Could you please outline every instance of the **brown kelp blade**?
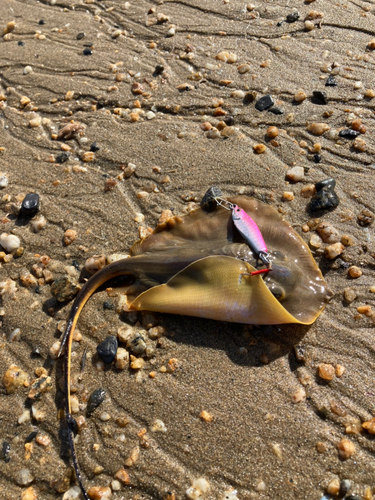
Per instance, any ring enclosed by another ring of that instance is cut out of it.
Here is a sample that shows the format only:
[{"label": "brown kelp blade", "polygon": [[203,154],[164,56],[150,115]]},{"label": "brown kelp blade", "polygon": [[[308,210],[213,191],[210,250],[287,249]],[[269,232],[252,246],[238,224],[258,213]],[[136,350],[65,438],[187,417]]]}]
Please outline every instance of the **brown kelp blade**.
[{"label": "brown kelp blade", "polygon": [[280,324],[291,323],[310,324],[314,321],[321,311],[304,323],[300,321],[290,314],[272,294],[267,287],[260,275],[249,276],[256,268],[238,259],[226,256],[210,256],[194,262],[178,273],[165,284],[154,287],[140,294],[130,305],[130,309],[139,310],[146,310],[201,317],[218,320],[250,324]]}]

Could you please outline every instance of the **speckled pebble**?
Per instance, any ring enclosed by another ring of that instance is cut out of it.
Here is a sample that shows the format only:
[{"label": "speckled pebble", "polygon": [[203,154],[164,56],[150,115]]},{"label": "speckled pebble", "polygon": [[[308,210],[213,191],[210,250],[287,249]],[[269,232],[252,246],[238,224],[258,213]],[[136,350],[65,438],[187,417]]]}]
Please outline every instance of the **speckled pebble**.
[{"label": "speckled pebble", "polygon": [[27,387],[29,384],[29,377],[27,373],[17,366],[13,364],[8,369],[5,373],[2,380],[3,386],[5,387],[7,394],[11,394],[15,392],[19,387]]},{"label": "speckled pebble", "polygon": [[2,189],[7,187],[9,182],[6,174],[0,174],[0,189]]},{"label": "speckled pebble", "polygon": [[112,494],[111,487],[106,487],[96,486],[88,489],[87,492],[88,495],[91,500],[107,500],[111,498]]},{"label": "speckled pebble", "polygon": [[66,491],[63,496],[62,499],[63,500],[77,500],[79,499],[81,490],[80,489],[78,486],[73,486],[73,487]]},{"label": "speckled pebble", "polygon": [[77,282],[76,279],[71,276],[62,276],[54,281],[51,287],[51,294],[55,297],[58,302],[65,302],[70,300],[74,298],[78,293],[81,287]]},{"label": "speckled pebble", "polygon": [[332,381],[335,376],[335,367],[330,364],[329,364],[322,363],[318,365],[318,374],[320,378],[327,381]]},{"label": "speckled pebble", "polygon": [[348,274],[351,278],[355,279],[360,277],[361,275],[362,277],[362,271],[359,267],[355,266],[351,266],[348,270]]},{"label": "speckled pebble", "polygon": [[34,481],[34,477],[29,469],[24,468],[20,470],[19,470],[15,477],[15,480],[18,485],[23,486],[24,486],[28,485]]}]

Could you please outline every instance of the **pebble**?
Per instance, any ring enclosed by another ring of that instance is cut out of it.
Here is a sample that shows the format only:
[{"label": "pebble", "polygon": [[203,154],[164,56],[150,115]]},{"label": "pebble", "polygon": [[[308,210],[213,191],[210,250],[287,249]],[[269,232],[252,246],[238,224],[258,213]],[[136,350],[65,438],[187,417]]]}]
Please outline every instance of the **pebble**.
[{"label": "pebble", "polygon": [[307,131],[315,135],[319,136],[323,135],[326,131],[330,130],[330,126],[325,123],[319,123],[313,122],[306,127]]},{"label": "pebble", "polygon": [[93,274],[99,270],[105,267],[106,263],[106,258],[104,254],[99,254],[101,255],[95,255],[87,259],[84,266],[87,272],[91,274]]},{"label": "pebble", "polygon": [[16,236],[12,234],[2,233],[0,236],[0,244],[3,249],[7,252],[10,253],[19,248],[21,244],[20,239]]},{"label": "pebble", "polygon": [[76,37],[77,40],[80,40],[84,38],[85,37],[85,33],[83,32],[79,32]]},{"label": "pebble", "polygon": [[338,492],[340,498],[344,497],[350,490],[352,485],[350,480],[345,479],[340,482],[339,494]]},{"label": "pebble", "polygon": [[31,473],[32,472],[28,469],[20,469],[16,475],[15,480],[18,485],[22,486],[26,486],[33,482],[34,478]]},{"label": "pebble", "polygon": [[310,239],[309,243],[312,248],[316,249],[320,248],[322,244],[322,240],[321,239],[318,235],[314,234],[313,234]]},{"label": "pebble", "polygon": [[302,167],[293,167],[287,171],[286,176],[287,180],[294,182],[298,182],[303,180],[304,178],[304,168]]},{"label": "pebble", "polygon": [[38,495],[35,489],[31,486],[30,487],[23,491],[21,495],[21,500],[36,500],[38,499]]},{"label": "pebble", "polygon": [[59,131],[57,135],[57,139],[61,140],[68,140],[74,138],[75,136],[79,136],[82,137],[85,133],[86,125],[80,122],[74,122],[74,121],[69,123],[59,130]]},{"label": "pebble", "polygon": [[320,163],[322,158],[320,154],[316,153],[313,155],[313,159],[315,163]]},{"label": "pebble", "polygon": [[349,129],[344,129],[339,132],[339,136],[346,139],[355,139],[359,134],[360,136],[360,132],[355,130]]},{"label": "pebble", "polygon": [[274,105],[274,101],[271,95],[267,95],[262,97],[256,102],[255,107],[258,111],[262,111],[267,110],[273,106]]},{"label": "pebble", "polygon": [[28,394],[28,398],[34,400],[39,400],[43,394],[52,390],[52,386],[51,377],[47,376],[43,376],[39,378],[32,381],[32,384],[30,390]]},{"label": "pebble", "polygon": [[335,376],[335,369],[333,365],[329,364],[322,363],[318,365],[318,374],[320,378],[327,381],[332,381]]},{"label": "pebble", "polygon": [[313,91],[313,102],[315,102],[317,104],[324,105],[328,104],[328,100],[327,93],[324,91]]},{"label": "pebble", "polygon": [[330,260],[332,260],[343,253],[345,249],[345,247],[341,244],[343,243],[333,243],[335,244],[328,245],[324,250],[325,257]]},{"label": "pebble", "polygon": [[228,52],[226,51],[222,51],[216,55],[216,59],[226,63],[231,64],[236,62],[238,58],[237,54]]},{"label": "pebble", "polygon": [[280,108],[275,106],[273,107],[269,109],[268,108],[268,112],[270,112],[276,115],[280,115],[284,114],[284,111]]},{"label": "pebble", "polygon": [[88,56],[92,55],[93,53],[93,51],[89,48],[85,48],[83,51],[83,55]]},{"label": "pebble", "polygon": [[116,352],[115,365],[117,369],[124,370],[129,364],[129,353],[126,349],[119,347]]},{"label": "pebble", "polygon": [[296,12],[291,13],[286,16],[286,22],[289,23],[293,23],[297,21],[300,17],[300,15],[298,11],[294,11]]},{"label": "pebble", "polygon": [[56,159],[55,157],[56,163],[60,164],[64,163],[69,160],[70,154],[67,152],[63,152],[58,155],[57,154]]},{"label": "pebble", "polygon": [[266,152],[267,148],[264,144],[257,144],[253,146],[254,153],[257,154],[262,154]]},{"label": "pebble", "polygon": [[362,274],[362,272],[360,268],[356,266],[351,266],[348,270],[348,275],[352,278],[354,279],[359,278]]},{"label": "pebble", "polygon": [[7,441],[3,441],[0,451],[0,460],[4,460],[5,463],[8,463],[10,460],[10,455],[9,457],[11,447],[9,443]]},{"label": "pebble", "polygon": [[80,489],[78,486],[74,486],[65,492],[62,498],[62,500],[78,500],[80,496]]},{"label": "pebble", "polygon": [[273,126],[271,126],[267,129],[266,134],[266,136],[269,138],[274,138],[278,136],[279,135],[279,131],[277,127]]},{"label": "pebble", "polygon": [[237,69],[240,74],[244,74],[249,72],[251,69],[250,65],[248,64],[241,64]]},{"label": "pebble", "polygon": [[361,210],[357,217],[357,221],[360,226],[368,226],[372,224],[374,220],[375,216],[374,213],[369,210],[370,209],[364,208],[366,209]]},{"label": "pebble", "polygon": [[72,229],[69,229],[65,231],[63,238],[63,242],[65,246],[69,246],[73,241],[75,241],[78,235],[76,231]]},{"label": "pebble", "polygon": [[282,196],[282,199],[285,201],[292,201],[294,198],[294,193],[289,191],[285,191]]},{"label": "pebble", "polygon": [[302,387],[300,387],[292,396],[292,402],[295,404],[300,403],[300,402],[305,400],[306,398],[306,392],[304,388]]},{"label": "pebble", "polygon": [[7,175],[3,174],[0,174],[0,189],[2,189],[8,186],[8,182],[9,183]]},{"label": "pebble", "polygon": [[6,390],[7,394],[11,394],[15,392],[19,387],[25,387],[29,386],[29,378],[28,374],[16,365],[11,365],[5,373],[3,377],[2,382]]},{"label": "pebble", "polygon": [[353,288],[349,287],[348,287],[344,289],[343,295],[346,302],[349,303],[353,302],[357,297],[357,294]]},{"label": "pebble", "polygon": [[322,222],[317,226],[316,230],[322,239],[325,243],[336,243],[341,240],[341,237],[339,231],[333,226],[328,222]]},{"label": "pebble", "polygon": [[315,24],[311,21],[305,21],[305,30],[310,31],[311,31],[315,28]]},{"label": "pebble", "polygon": [[326,210],[337,207],[339,204],[339,198],[334,190],[336,183],[335,179],[329,178],[322,181],[316,182],[315,186],[317,193],[313,197],[310,204],[311,211]]},{"label": "pebble", "polygon": [[27,217],[31,217],[35,215],[39,210],[40,206],[40,199],[38,194],[36,193],[28,193],[23,200],[21,205],[20,214]]},{"label": "pebble", "polygon": [[343,460],[347,460],[348,459],[354,455],[356,451],[354,443],[349,440],[345,438],[344,438],[338,443],[337,447],[339,456],[339,458]]},{"label": "pebble", "polygon": [[340,487],[340,482],[338,478],[333,478],[335,479],[331,480],[326,489],[326,492],[331,495],[336,496],[338,495]]},{"label": "pebble", "polygon": [[58,302],[64,302],[69,301],[75,297],[78,293],[81,288],[74,277],[70,276],[62,276],[54,281],[51,286],[51,294],[55,297]]},{"label": "pebble", "polygon": [[335,77],[333,75],[329,75],[325,83],[325,86],[337,86],[337,83]]},{"label": "pebble", "polygon": [[352,147],[356,150],[362,152],[368,151],[367,150],[368,148],[366,143],[365,140],[360,137],[356,137],[358,138],[355,138],[352,144]]},{"label": "pebble", "polygon": [[103,388],[98,388],[90,395],[87,406],[87,416],[90,416],[95,409],[104,401],[106,392]]},{"label": "pebble", "polygon": [[92,500],[107,500],[112,496],[112,492],[110,487],[92,487],[87,490],[88,497]]},{"label": "pebble", "polygon": [[23,74],[26,75],[33,72],[33,71],[32,67],[28,65],[29,66],[25,66],[25,68],[23,70]]},{"label": "pebble", "polygon": [[245,95],[245,92],[241,90],[236,90],[231,93],[231,97],[233,98],[240,99],[244,99]]},{"label": "pebble", "polygon": [[118,346],[118,341],[116,336],[109,336],[97,346],[97,352],[100,357],[103,361],[103,362],[107,364],[111,364],[115,360]]},{"label": "pebble", "polygon": [[372,418],[371,420],[364,422],[363,421],[362,427],[370,433],[368,434],[375,435],[375,418]]},{"label": "pebble", "polygon": [[299,103],[304,101],[305,100],[307,96],[305,92],[301,90],[294,95],[294,101]]},{"label": "pebble", "polygon": [[141,356],[145,353],[146,347],[146,345],[144,337],[138,333],[132,333],[126,342],[126,346],[129,350],[131,352],[135,355],[137,356]]},{"label": "pebble", "polygon": [[130,484],[130,479],[129,475],[125,469],[123,468],[122,468],[115,473],[115,479],[120,481],[121,483],[126,485]]}]

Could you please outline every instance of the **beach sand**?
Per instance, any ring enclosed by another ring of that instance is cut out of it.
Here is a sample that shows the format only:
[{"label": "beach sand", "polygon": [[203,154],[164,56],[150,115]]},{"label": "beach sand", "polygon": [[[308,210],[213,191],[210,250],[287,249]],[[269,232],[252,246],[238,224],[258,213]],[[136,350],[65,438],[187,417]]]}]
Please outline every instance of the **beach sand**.
[{"label": "beach sand", "polygon": [[[334,492],[338,481],[351,480],[353,492],[368,500],[375,494],[375,441],[361,425],[375,416],[374,323],[368,308],[357,312],[358,306],[375,306],[374,233],[371,215],[363,222],[363,210],[374,211],[374,88],[374,6],[368,2],[272,2],[260,1],[251,6],[237,0],[135,1],[72,2],[56,0],[45,2],[0,0],[1,30],[9,31],[0,40],[0,171],[6,176],[1,193],[1,231],[18,235],[24,253],[11,258],[3,253],[0,274],[2,301],[1,379],[13,363],[35,380],[35,369],[46,368],[53,387],[36,402],[28,400],[29,388],[20,387],[11,395],[1,386],[0,434],[2,447],[0,490],[3,499],[59,499],[76,483],[63,442],[62,360],[52,360],[49,354],[72,302],[58,304],[51,294],[51,282],[74,271],[72,264],[82,269],[89,256],[127,253],[132,243],[156,225],[162,211],[169,209],[179,216],[195,207],[209,187],[216,185],[228,196],[239,193],[258,198],[277,208],[307,243],[316,232],[305,225],[316,216],[353,241],[336,260],[324,257],[325,242],[312,252],[335,296],[312,327],[290,326],[255,327],[155,313],[153,322],[166,330],[159,340],[146,340],[156,350],[141,370],[97,369],[96,345],[132,319],[117,313],[117,299],[98,292],[84,308],[78,326],[83,340],[74,344],[73,373],[79,372],[82,353],[88,348],[88,359],[77,394],[81,404],[99,386],[106,391],[106,399],[87,421],[77,440],[77,450],[86,486],[112,487],[112,499],[183,499],[195,480],[202,477],[210,484],[205,499],[320,499],[327,490]],[[340,204],[335,210],[311,213],[300,189],[330,177],[335,178]],[[30,220],[15,217],[23,197],[32,191],[40,194],[40,212]],[[58,141],[58,131],[71,121],[86,125],[80,136]],[[255,101],[269,93],[283,114],[255,110]],[[368,130],[354,141],[337,135],[359,119]],[[304,167],[304,178],[295,184],[286,181],[287,170],[295,166]],[[330,382],[320,378],[318,365],[328,364],[337,369]],[[325,123],[330,129],[319,137],[306,129],[312,123]],[[113,481],[126,462],[129,485]],[[70,245],[63,245],[64,232],[72,228],[78,235]],[[339,457],[338,444],[350,440],[349,456]],[[138,316],[139,325],[133,328],[146,336],[147,317]],[[327,92],[327,104],[317,104],[313,91]],[[280,134],[272,141],[265,135],[269,126],[276,126]],[[350,265],[362,269],[359,279],[348,276]],[[300,13],[296,22],[285,22],[287,14]],[[253,153],[257,143],[267,146],[263,154]],[[338,86],[324,86],[331,73]],[[298,103],[293,98],[301,90],[307,98]],[[283,201],[285,191],[295,194],[291,201]],[[41,255],[52,259],[43,268]],[[35,418],[27,420],[33,405]],[[18,291],[11,292],[11,279]]]}]

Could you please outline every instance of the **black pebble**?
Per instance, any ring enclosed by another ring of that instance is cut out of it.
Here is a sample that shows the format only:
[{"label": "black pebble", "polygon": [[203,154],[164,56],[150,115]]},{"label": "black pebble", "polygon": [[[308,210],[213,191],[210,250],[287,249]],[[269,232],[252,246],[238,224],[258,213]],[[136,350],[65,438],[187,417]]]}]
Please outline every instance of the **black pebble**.
[{"label": "black pebble", "polygon": [[2,446],[0,450],[0,459],[5,461],[7,464],[10,460],[10,455],[9,457],[10,449],[10,443],[6,441],[3,441]]},{"label": "black pebble", "polygon": [[118,342],[117,337],[113,336],[109,336],[97,346],[97,352],[100,357],[104,363],[109,364],[113,362],[116,356],[118,346]]},{"label": "black pebble", "polygon": [[268,112],[270,112],[276,115],[280,115],[284,114],[284,112],[281,108],[274,106],[269,109],[268,108]]},{"label": "black pebble", "polygon": [[42,19],[40,20],[39,20],[38,24],[40,25],[44,25],[45,23],[46,22]]},{"label": "black pebble", "polygon": [[344,129],[339,132],[339,136],[348,139],[353,139],[360,135],[360,133],[361,132],[350,129]]},{"label": "black pebble", "polygon": [[87,416],[91,415],[92,412],[104,401],[106,393],[104,389],[100,388],[94,391],[90,396],[88,401],[87,410]]},{"label": "black pebble", "polygon": [[163,65],[157,64],[159,65],[156,65],[154,72],[155,75],[159,75],[164,72],[164,68],[165,69]]},{"label": "black pebble", "polygon": [[210,208],[216,208],[216,205],[215,198],[220,197],[222,197],[222,192],[219,187],[213,186],[207,190],[200,203],[200,207],[207,204]]},{"label": "black pebble", "polygon": [[297,21],[300,17],[300,15],[298,11],[292,13],[287,15],[286,20],[286,22],[291,23],[293,23]]},{"label": "black pebble", "polygon": [[21,215],[28,217],[34,216],[39,210],[40,203],[39,196],[37,193],[30,193],[25,196],[25,197],[22,202],[21,209],[20,211]]},{"label": "black pebble", "polygon": [[68,152],[64,152],[56,156],[56,163],[57,163],[61,164],[65,162],[69,159],[69,155],[70,156]]},{"label": "black pebble", "polygon": [[334,190],[336,183],[335,179],[331,178],[327,178],[327,179],[317,182],[315,185],[316,190],[319,191],[322,189],[325,189]]},{"label": "black pebble", "polygon": [[312,211],[326,210],[337,207],[339,204],[339,199],[337,195],[334,190],[336,183],[335,179],[329,178],[314,184],[317,192],[311,200],[310,207]]},{"label": "black pebble", "polygon": [[228,115],[224,117],[223,120],[226,124],[228,126],[233,126],[235,122],[233,116]]},{"label": "black pebble", "polygon": [[339,498],[343,497],[348,493],[351,488],[351,483],[349,480],[345,479],[340,482]]},{"label": "black pebble", "polygon": [[320,155],[317,153],[313,155],[313,159],[315,163],[320,163],[322,158],[321,159],[321,155]]},{"label": "black pebble", "polygon": [[337,83],[333,75],[332,75],[328,76],[328,77],[326,81],[325,86],[337,86]]},{"label": "black pebble", "polygon": [[77,34],[76,39],[79,40],[83,39],[85,37],[85,33],[83,32],[81,32]]},{"label": "black pebble", "polygon": [[83,55],[87,56],[92,55],[93,51],[89,48],[85,48],[83,51]]},{"label": "black pebble", "polygon": [[18,44],[18,46],[24,46],[25,44],[25,42],[21,41],[19,41]]},{"label": "black pebble", "polygon": [[279,21],[276,26],[279,27],[281,27],[284,21]]},{"label": "black pebble", "polygon": [[257,110],[262,111],[266,110],[270,108],[274,105],[274,101],[271,95],[266,95],[261,98],[256,102],[255,107]]},{"label": "black pebble", "polygon": [[92,152],[96,152],[100,150],[100,149],[99,145],[98,147],[95,141],[90,147],[90,151]]},{"label": "black pebble", "polygon": [[25,443],[29,443],[34,440],[38,433],[37,431],[34,431],[30,433],[25,440]]},{"label": "black pebble", "polygon": [[105,301],[103,304],[103,308],[109,310],[115,309],[114,308],[114,307],[113,303],[109,302],[110,301]]},{"label": "black pebble", "polygon": [[77,260],[73,260],[72,262],[72,266],[76,267],[74,268],[77,269],[79,272],[80,268],[80,265],[78,261]]},{"label": "black pebble", "polygon": [[313,101],[314,103],[322,105],[326,105],[328,102],[327,93],[323,91],[313,91]]}]

